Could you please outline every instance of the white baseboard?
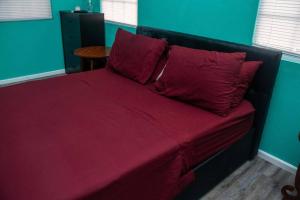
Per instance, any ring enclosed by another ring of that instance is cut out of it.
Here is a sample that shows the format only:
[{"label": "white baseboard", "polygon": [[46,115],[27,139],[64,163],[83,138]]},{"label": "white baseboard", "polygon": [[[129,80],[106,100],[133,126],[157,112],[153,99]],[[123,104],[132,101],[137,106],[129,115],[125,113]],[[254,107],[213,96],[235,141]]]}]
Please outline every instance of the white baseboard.
[{"label": "white baseboard", "polygon": [[51,71],[47,72],[41,73],[30,75],[22,76],[14,78],[7,79],[1,80],[0,81],[0,86],[2,86],[14,84],[20,83],[31,80],[39,79],[49,77],[60,75],[66,74],[65,73],[65,69],[62,69],[60,70]]},{"label": "white baseboard", "polygon": [[276,166],[277,166],[291,173],[296,174],[297,169],[298,168],[294,166],[274,156],[262,150],[259,150],[258,155],[261,158],[271,163]]}]

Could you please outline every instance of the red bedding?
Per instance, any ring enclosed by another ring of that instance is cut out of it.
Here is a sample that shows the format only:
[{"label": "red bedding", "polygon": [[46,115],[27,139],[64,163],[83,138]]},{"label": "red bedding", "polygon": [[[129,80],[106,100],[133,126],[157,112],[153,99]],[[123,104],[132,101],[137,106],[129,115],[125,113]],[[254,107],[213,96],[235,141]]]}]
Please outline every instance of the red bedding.
[{"label": "red bedding", "polygon": [[141,199],[145,200],[162,199],[171,199],[188,183],[192,180],[192,168],[197,163],[229,145],[244,135],[250,129],[254,109],[246,100],[227,117],[222,117],[183,103],[169,99],[154,93],[144,86],[106,70],[99,70],[91,72],[76,74],[2,88],[0,90],[0,200],[31,200],[82,199],[87,198],[94,199]]}]

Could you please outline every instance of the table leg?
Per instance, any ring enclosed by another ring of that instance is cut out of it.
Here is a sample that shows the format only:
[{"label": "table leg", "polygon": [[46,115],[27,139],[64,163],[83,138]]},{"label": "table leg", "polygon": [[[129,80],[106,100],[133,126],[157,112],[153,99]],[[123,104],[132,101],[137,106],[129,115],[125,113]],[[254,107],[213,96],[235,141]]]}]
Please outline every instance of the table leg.
[{"label": "table leg", "polygon": [[92,58],[90,61],[90,67],[91,71],[94,70],[94,60]]},{"label": "table leg", "polygon": [[80,60],[80,71],[83,71],[84,69],[84,59],[82,57]]},{"label": "table leg", "polygon": [[[296,176],[295,182],[295,186],[288,185],[283,187],[281,191],[283,195],[283,200],[300,200],[300,165],[299,165]],[[289,192],[296,192],[296,195],[294,196],[289,194]]]}]

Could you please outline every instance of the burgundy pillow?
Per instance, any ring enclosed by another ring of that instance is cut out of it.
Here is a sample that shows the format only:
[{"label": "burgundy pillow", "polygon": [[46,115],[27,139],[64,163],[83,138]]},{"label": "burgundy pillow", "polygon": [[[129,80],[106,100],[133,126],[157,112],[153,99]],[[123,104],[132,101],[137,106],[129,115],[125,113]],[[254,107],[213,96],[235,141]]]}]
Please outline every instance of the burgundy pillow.
[{"label": "burgundy pillow", "polygon": [[243,100],[246,93],[257,71],[262,64],[264,62],[258,61],[248,61],[243,63],[240,71],[239,78],[237,86],[232,102],[232,108],[237,107],[242,101]]},{"label": "burgundy pillow", "polygon": [[152,38],[141,35],[135,35],[129,32],[119,29],[117,32],[115,42],[114,42],[108,62],[107,67],[112,69],[123,75],[140,83],[145,84],[152,74],[157,64],[167,45],[167,41]]},{"label": "burgundy pillow", "polygon": [[190,103],[198,106],[222,116],[226,115],[230,112],[233,95],[236,89],[236,85],[241,66],[246,56],[246,53],[226,53],[194,49],[177,46],[172,46],[169,56],[168,62],[161,77],[159,79],[155,84],[156,90],[161,94],[169,97],[173,97]]}]

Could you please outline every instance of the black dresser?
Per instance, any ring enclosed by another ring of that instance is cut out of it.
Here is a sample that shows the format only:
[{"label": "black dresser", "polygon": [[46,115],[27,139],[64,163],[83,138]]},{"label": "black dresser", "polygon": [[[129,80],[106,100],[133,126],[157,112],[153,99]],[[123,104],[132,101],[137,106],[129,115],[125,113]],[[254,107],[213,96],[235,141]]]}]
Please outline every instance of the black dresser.
[{"label": "black dresser", "polygon": [[62,37],[64,54],[64,58],[66,73],[70,73],[82,71],[81,67],[80,58],[74,55],[74,50],[81,47],[92,46],[105,46],[105,38],[104,17],[104,13],[74,13],[70,11],[60,11],[61,23]]}]

